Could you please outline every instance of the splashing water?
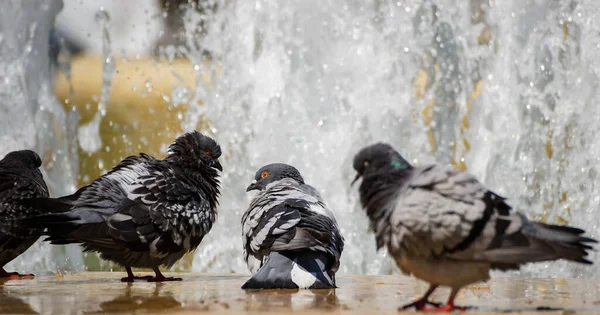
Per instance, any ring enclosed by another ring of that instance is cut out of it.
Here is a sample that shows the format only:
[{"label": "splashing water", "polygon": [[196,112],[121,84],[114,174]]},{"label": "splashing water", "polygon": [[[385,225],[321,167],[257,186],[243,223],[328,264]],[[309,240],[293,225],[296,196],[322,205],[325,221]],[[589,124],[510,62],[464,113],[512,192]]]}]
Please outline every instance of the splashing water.
[{"label": "splashing water", "polygon": [[98,109],[91,121],[83,125],[79,126],[78,137],[78,141],[79,145],[84,151],[92,153],[97,151],[101,148],[102,144],[100,136],[100,125],[102,118],[106,116],[106,108],[110,93],[111,84],[115,70],[115,63],[112,55],[109,32],[109,23],[110,19],[109,15],[104,8],[100,8],[96,14],[95,19],[101,28],[102,32],[102,77],[101,94],[98,103]]},{"label": "splashing water", "polygon": [[[534,219],[581,226],[597,237],[598,215],[593,213],[600,203],[600,188],[595,185],[600,141],[594,136],[599,130],[600,109],[596,92],[599,40],[596,34],[600,5],[587,1],[558,2],[490,1],[453,2],[442,1],[225,1],[212,20],[203,44],[220,59],[211,66],[221,68],[212,90],[204,89],[206,109],[215,136],[225,150],[223,193],[218,223],[196,254],[193,269],[197,271],[245,271],[240,254],[239,219],[251,198],[242,193],[258,167],[277,160],[298,166],[307,182],[318,188],[337,216],[348,244],[342,258],[341,273],[396,273],[395,263],[382,252],[376,254],[373,237],[367,230],[367,220],[358,205],[356,188],[349,187],[353,174],[351,166],[352,157],[361,147],[376,141],[388,141],[415,163],[422,164],[436,160],[471,172],[492,189],[510,198],[510,203]],[[516,274],[534,276],[598,276],[598,268],[559,262],[533,265]]]},{"label": "splashing water", "polygon": [[[188,23],[186,31],[187,54],[198,73],[218,73],[210,86],[199,84],[194,92],[174,88],[172,99],[192,99],[190,110],[181,121],[185,130],[194,129],[203,114],[210,122],[210,131],[224,148],[222,194],[217,224],[195,253],[192,271],[248,272],[241,258],[240,217],[252,197],[243,191],[259,167],[272,161],[293,164],[302,172],[307,182],[318,188],[336,215],[347,243],[342,259],[341,273],[397,273],[394,263],[382,250],[377,254],[373,237],[368,231],[368,223],[358,204],[356,188],[349,185],[354,174],[351,167],[352,156],[363,146],[379,140],[391,143],[409,160],[421,165],[435,161],[468,170],[497,193],[509,197],[512,205],[536,220],[581,226],[597,237],[598,216],[593,213],[600,204],[600,188],[595,185],[600,142],[595,136],[600,130],[597,87],[600,39],[597,35],[600,5],[590,1],[502,1],[474,0],[460,4],[451,1],[261,0],[253,1],[218,1],[216,14],[199,17],[193,9],[187,12],[190,21],[206,19],[207,30],[196,30],[197,23]],[[35,43],[28,47],[24,36],[11,54],[1,54],[0,67],[12,75],[0,79],[0,104],[6,114],[0,120],[19,124],[2,132],[1,152],[16,147],[16,140],[54,155],[55,165],[48,174],[56,193],[71,192],[76,164],[64,162],[74,146],[69,127],[77,119],[67,115],[49,95],[48,75],[40,76],[25,67],[30,62],[48,63],[23,53],[29,47],[42,52],[43,35],[52,24],[44,19],[56,13],[33,13],[19,25],[34,25]],[[531,265],[515,276],[598,277],[598,268],[559,262]],[[22,115],[9,104],[25,103],[29,112],[43,112],[38,121],[55,127],[53,136],[32,124],[35,114]],[[9,26],[0,23],[0,49],[5,52]],[[25,90],[17,80],[32,80],[43,88]],[[107,97],[111,79],[104,82],[102,95]],[[102,78],[110,78],[110,64],[105,64]],[[213,55],[212,62],[204,62],[205,49]],[[48,248],[38,246],[31,252],[41,254]],[[45,91],[39,98],[32,91]],[[80,132],[80,140],[91,140]],[[57,253],[50,261],[61,261]]]},{"label": "splashing water", "polygon": [[[54,23],[53,19],[63,5],[60,1],[10,1],[2,4],[0,14],[0,156],[4,156],[8,151],[30,148],[39,153],[44,163],[44,176],[52,195],[63,195],[75,190],[75,179],[78,169],[75,140],[74,136],[78,118],[77,112],[72,111],[66,112],[53,96],[50,78],[50,66],[48,58],[49,31]],[[77,246],[54,247],[39,241],[25,253],[7,265],[6,268],[25,272],[55,270],[60,267],[67,267],[73,270],[80,270],[82,265],[80,250]]]}]

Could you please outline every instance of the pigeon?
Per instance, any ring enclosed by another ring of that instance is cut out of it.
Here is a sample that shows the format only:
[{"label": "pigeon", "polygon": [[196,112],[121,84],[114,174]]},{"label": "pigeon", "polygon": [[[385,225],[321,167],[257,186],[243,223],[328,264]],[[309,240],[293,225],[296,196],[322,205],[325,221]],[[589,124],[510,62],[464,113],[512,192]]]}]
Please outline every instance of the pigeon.
[{"label": "pigeon", "polygon": [[[181,278],[163,277],[158,266],[170,267],[186,253],[195,250],[207,233],[211,230],[216,218],[219,193],[218,170],[223,171],[218,159],[221,154],[221,148],[213,139],[198,132],[194,131],[180,136],[170,145],[168,154],[163,161],[143,153],[125,158],[107,173],[70,195],[55,199],[46,198],[30,200],[30,204],[42,209],[51,208],[54,213],[23,219],[24,225],[47,228],[47,240],[54,244],[80,243],[85,251],[99,252],[101,259],[110,260],[126,268],[128,276],[120,280],[131,283],[136,279],[144,279],[152,282],[181,280]],[[131,267],[152,268],[155,273],[154,277],[134,277]]]},{"label": "pigeon", "polygon": [[0,162],[0,218],[1,222],[0,227],[0,278],[23,278],[34,277],[30,274],[21,274],[14,272],[6,272],[2,267],[32,246],[42,234],[42,229],[24,229],[18,223],[18,219],[34,215],[43,214],[39,210],[22,205],[19,200],[30,198],[41,198],[50,196],[39,167],[43,164],[38,154],[30,150],[22,150],[8,153]]},{"label": "pigeon", "polygon": [[[414,167],[388,144],[378,143],[361,149],[354,158],[353,167],[357,173],[353,183],[362,177],[359,189],[360,201],[368,216],[378,249],[385,246],[401,270],[429,283],[429,288],[423,297],[401,309],[415,308],[419,310],[449,311],[465,309],[454,305],[454,299],[461,288],[467,285],[488,280],[490,270],[517,270],[525,263],[564,259],[584,264],[592,264],[586,257],[596,240],[581,235],[586,232],[574,227],[553,225],[531,221],[511,207],[504,198],[489,190],[469,173],[455,170],[438,164]],[[441,305],[430,302],[428,298],[439,285],[452,288],[447,304]]]},{"label": "pigeon", "polygon": [[244,250],[244,258],[253,276],[243,285],[241,289],[315,289],[336,288],[335,279],[344,245],[344,241],[333,213],[328,208],[315,188],[304,183],[303,178],[297,169],[287,164],[275,163],[264,166],[258,170],[252,183],[248,186],[247,191],[260,190],[242,217],[242,235]]}]

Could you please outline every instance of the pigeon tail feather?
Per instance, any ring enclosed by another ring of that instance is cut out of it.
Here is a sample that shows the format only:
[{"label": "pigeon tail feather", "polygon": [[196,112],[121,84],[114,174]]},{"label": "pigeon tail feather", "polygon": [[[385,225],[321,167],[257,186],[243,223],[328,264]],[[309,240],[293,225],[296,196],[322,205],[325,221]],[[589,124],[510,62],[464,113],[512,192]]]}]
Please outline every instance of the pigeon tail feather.
[{"label": "pigeon tail feather", "polygon": [[19,221],[28,228],[52,228],[68,226],[78,224],[74,221],[79,221],[79,218],[71,213],[50,213],[52,214],[47,214],[29,217]]},{"label": "pigeon tail feather", "polygon": [[519,237],[515,236],[506,239],[507,244],[514,244],[518,246],[506,246],[484,252],[486,260],[496,263],[505,264],[520,264],[530,262],[537,262],[564,259],[585,264],[591,264],[593,263],[584,257],[588,256],[588,251],[594,248],[588,244],[597,243],[597,240],[587,237],[581,236],[584,232],[583,230],[567,226],[550,225],[538,222],[527,222],[521,232]]},{"label": "pigeon tail feather", "polygon": [[62,213],[66,212],[70,210],[72,206],[69,201],[69,200],[63,197],[64,198],[32,198],[19,201],[22,205],[30,207],[41,210],[45,213]]},{"label": "pigeon tail feather", "polygon": [[[537,240],[546,244],[552,248],[555,255],[555,259],[565,259],[586,264],[592,264],[592,262],[584,258],[589,253],[586,251],[593,249],[589,244],[598,242],[596,240],[588,237],[581,236],[584,232],[583,230],[567,226],[552,225],[536,222],[533,225],[533,232],[531,236]],[[532,233],[527,230],[523,233]]]},{"label": "pigeon tail feather", "polygon": [[336,288],[335,281],[330,276],[325,269],[327,256],[322,253],[310,251],[287,251],[285,252],[271,252],[268,257],[266,263],[242,287],[242,289],[303,289],[307,288],[312,289],[321,289]]}]

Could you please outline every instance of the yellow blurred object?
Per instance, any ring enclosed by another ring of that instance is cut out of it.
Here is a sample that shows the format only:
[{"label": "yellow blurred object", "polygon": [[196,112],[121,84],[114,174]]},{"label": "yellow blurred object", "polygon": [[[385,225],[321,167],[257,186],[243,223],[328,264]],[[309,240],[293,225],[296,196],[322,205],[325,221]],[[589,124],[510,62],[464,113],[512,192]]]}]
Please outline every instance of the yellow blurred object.
[{"label": "yellow blurred object", "polygon": [[491,31],[491,27],[489,25],[485,25],[485,26],[480,33],[477,38],[477,43],[480,45],[489,45],[492,37]]},{"label": "yellow blurred object", "polygon": [[569,223],[568,220],[563,217],[559,215],[558,215],[556,219],[556,223],[559,225],[567,225]]},{"label": "yellow blurred object", "polygon": [[569,21],[563,20],[561,20],[560,23],[562,25],[563,31],[563,40],[565,40],[566,41],[569,35],[569,25],[568,27]]},{"label": "yellow blurred object", "polygon": [[466,106],[466,111],[462,118],[461,123],[459,128],[463,146],[460,152],[458,159],[456,158],[457,150],[456,144],[453,148],[453,151],[451,164],[453,165],[455,169],[462,171],[467,171],[467,166],[465,160],[465,155],[469,152],[471,148],[470,143],[467,137],[466,132],[470,127],[469,119],[474,101],[480,96],[483,88],[483,80],[479,80],[474,84],[473,89],[467,101]]},{"label": "yellow blurred object", "polygon": [[553,151],[552,144],[551,140],[547,140],[545,145],[545,149],[546,153],[548,159],[552,159],[553,155]]},{"label": "yellow blurred object", "polygon": [[421,69],[416,75],[414,80],[413,83],[413,89],[416,99],[420,99],[424,98],[426,92],[429,87],[428,84],[428,77],[429,77],[427,72]]},{"label": "yellow blurred object", "polygon": [[[198,76],[193,64],[188,60],[178,59],[171,62],[167,60],[146,58],[127,60],[115,58],[115,69],[105,114],[100,123],[99,132],[102,144],[98,151],[90,153],[79,149],[80,169],[78,180],[78,186],[86,184],[113,166],[126,156],[144,152],[160,158],[164,157],[166,148],[178,134],[182,133],[182,122],[189,104],[171,104],[170,99],[173,88],[177,87],[181,91],[187,91],[187,99],[191,99],[196,88]],[[103,59],[99,56],[85,55],[72,60],[70,82],[62,72],[56,79],[56,97],[68,109],[75,106],[81,115],[80,126],[91,121],[97,112],[101,93]],[[208,127],[201,118],[196,129],[202,130]],[[203,73],[202,78],[203,84],[208,84],[209,74]]]},{"label": "yellow blurred object", "polygon": [[428,127],[427,132],[428,142],[430,146],[432,155],[437,151],[437,144],[434,132],[432,127],[430,126],[433,121],[433,111],[435,104],[434,99],[430,97],[428,104],[421,112],[421,118],[424,125]]}]

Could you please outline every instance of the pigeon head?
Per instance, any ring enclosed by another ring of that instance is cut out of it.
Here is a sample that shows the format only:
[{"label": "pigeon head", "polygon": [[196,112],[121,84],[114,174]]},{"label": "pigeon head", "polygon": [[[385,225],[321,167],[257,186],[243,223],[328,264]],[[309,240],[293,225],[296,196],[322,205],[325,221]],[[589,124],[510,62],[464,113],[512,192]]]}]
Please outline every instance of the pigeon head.
[{"label": "pigeon head", "polygon": [[19,165],[31,168],[38,168],[42,165],[42,161],[38,154],[31,150],[21,150],[19,151],[13,151],[7,154],[0,162],[0,167],[6,167],[6,168],[19,166]]},{"label": "pigeon head", "polygon": [[218,159],[221,155],[221,149],[215,140],[196,131],[192,131],[179,137],[170,145],[168,155],[166,160],[176,163],[181,163],[185,165],[190,165],[204,169],[216,169],[222,172],[222,167]]},{"label": "pigeon head", "polygon": [[290,178],[296,180],[299,184],[304,184],[304,181],[299,171],[294,167],[290,165],[281,163],[274,163],[261,167],[256,173],[254,179],[251,184],[247,187],[246,191],[257,190],[262,190],[266,189],[267,185],[273,182],[286,178]]},{"label": "pigeon head", "polygon": [[368,176],[372,174],[384,173],[388,173],[399,170],[405,170],[413,167],[396,151],[389,145],[385,143],[377,143],[366,147],[359,151],[354,157],[353,166],[357,173],[355,178],[352,183],[353,185],[361,176]]}]

